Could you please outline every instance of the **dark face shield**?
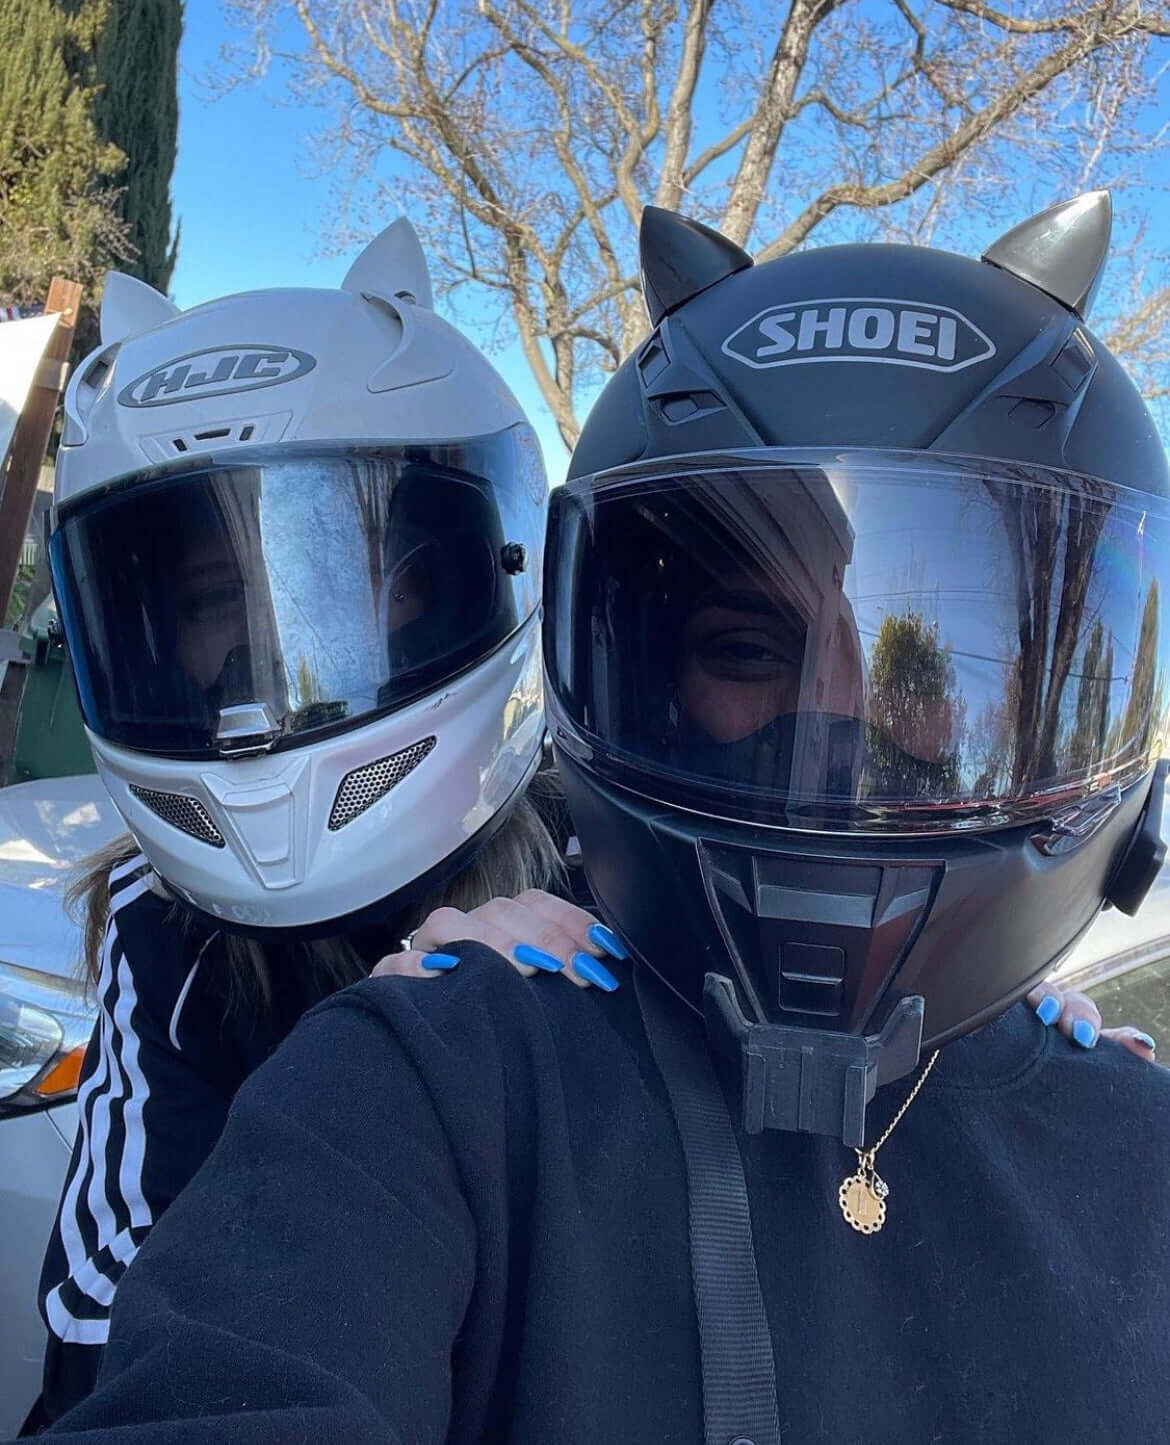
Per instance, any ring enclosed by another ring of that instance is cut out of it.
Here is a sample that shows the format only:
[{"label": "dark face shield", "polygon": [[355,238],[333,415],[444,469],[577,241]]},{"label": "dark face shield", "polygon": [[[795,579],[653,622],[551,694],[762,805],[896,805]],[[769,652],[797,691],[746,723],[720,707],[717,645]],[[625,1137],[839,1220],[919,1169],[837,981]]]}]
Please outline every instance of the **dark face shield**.
[{"label": "dark face shield", "polygon": [[547,594],[546,662],[556,704],[597,771],[641,793],[726,818],[817,830],[946,831],[1056,812],[1111,784],[1124,786],[1143,774],[1160,743],[1166,703],[1167,507],[1155,499],[1072,474],[987,460],[924,455],[755,452],[654,471],[635,468],[570,485],[554,495]]},{"label": "dark face shield", "polygon": [[110,742],[159,754],[229,753],[251,738],[279,748],[392,711],[452,679],[495,650],[531,616],[539,601],[540,510],[533,500],[542,483],[529,436],[519,430],[453,445],[314,452],[275,448],[213,466],[133,480],[63,513],[50,550],[54,577],[87,725]]}]

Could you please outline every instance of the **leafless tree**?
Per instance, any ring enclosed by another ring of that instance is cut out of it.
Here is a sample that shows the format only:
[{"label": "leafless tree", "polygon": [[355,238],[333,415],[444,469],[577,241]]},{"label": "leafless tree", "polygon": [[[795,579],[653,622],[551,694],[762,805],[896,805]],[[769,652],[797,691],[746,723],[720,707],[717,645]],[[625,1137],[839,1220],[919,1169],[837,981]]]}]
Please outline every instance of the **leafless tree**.
[{"label": "leafless tree", "polygon": [[[581,401],[644,334],[645,320],[637,289],[635,227],[645,202],[672,207],[707,220],[765,259],[811,241],[932,236],[957,250],[1090,183],[1127,189],[1138,222],[1153,210],[1148,157],[1164,141],[1151,104],[1170,58],[1168,0],[915,0],[515,0],[225,0],[247,38],[233,51],[236,76],[278,59],[290,68],[293,86],[325,107],[322,159],[351,181],[349,217],[386,216],[389,189],[420,227],[449,291],[471,282],[495,292],[567,445],[577,438]],[[1157,359],[1169,351],[1170,275],[1136,223],[1122,234],[1131,262],[1116,271],[1102,329],[1157,391]]]}]

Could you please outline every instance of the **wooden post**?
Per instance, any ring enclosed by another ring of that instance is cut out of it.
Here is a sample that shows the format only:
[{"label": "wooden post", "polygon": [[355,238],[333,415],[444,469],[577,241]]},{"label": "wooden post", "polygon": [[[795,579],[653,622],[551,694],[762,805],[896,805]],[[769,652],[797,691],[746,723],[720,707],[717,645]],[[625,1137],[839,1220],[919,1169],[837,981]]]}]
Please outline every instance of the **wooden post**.
[{"label": "wooden post", "polygon": [[35,499],[37,484],[61,393],[64,389],[67,367],[82,299],[82,286],[56,276],[50,283],[45,314],[58,314],[59,320],[14,431],[0,502],[0,624],[2,628],[17,573],[20,554]]}]

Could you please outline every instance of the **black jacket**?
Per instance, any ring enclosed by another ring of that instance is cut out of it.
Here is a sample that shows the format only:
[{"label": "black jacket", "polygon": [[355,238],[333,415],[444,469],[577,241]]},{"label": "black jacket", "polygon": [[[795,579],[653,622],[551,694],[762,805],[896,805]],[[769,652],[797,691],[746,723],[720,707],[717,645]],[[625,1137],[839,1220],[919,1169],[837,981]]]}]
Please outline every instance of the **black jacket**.
[{"label": "black jacket", "polygon": [[[618,993],[581,992],[550,976],[524,981],[487,950],[460,944],[463,967],[442,982],[373,979],[318,1006],[240,1091],[214,1155],[151,1235],[118,1292],[98,1391],[56,1426],[65,1439],[168,1442],[538,1442],[542,1445],[697,1445],[704,1439],[698,1341],[689,1262],[686,1187],[680,1143],[625,968]],[[1020,1006],[977,1036],[951,1046],[878,1160],[891,1191],[884,1232],[862,1237],[842,1221],[835,1195],[855,1156],[830,1140],[777,1135],[741,1138],[762,1291],[773,1338],[784,1445],[909,1445],[1162,1440],[1170,1417],[1170,1212],[1165,1145],[1170,1076],[1109,1044],[1077,1051]],[[902,1097],[894,1088],[875,1101],[871,1126],[880,1130]]]}]

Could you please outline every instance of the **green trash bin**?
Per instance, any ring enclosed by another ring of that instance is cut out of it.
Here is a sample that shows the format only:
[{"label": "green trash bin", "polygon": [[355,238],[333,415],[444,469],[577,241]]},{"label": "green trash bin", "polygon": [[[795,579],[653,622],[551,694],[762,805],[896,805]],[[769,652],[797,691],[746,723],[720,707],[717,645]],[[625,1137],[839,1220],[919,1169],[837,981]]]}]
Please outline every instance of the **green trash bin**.
[{"label": "green trash bin", "polygon": [[64,641],[51,595],[37,607],[21,632],[20,647],[27,660],[27,673],[18,719],[9,781],[15,783],[41,778],[68,776],[95,772],[91,750],[84,731]]}]

